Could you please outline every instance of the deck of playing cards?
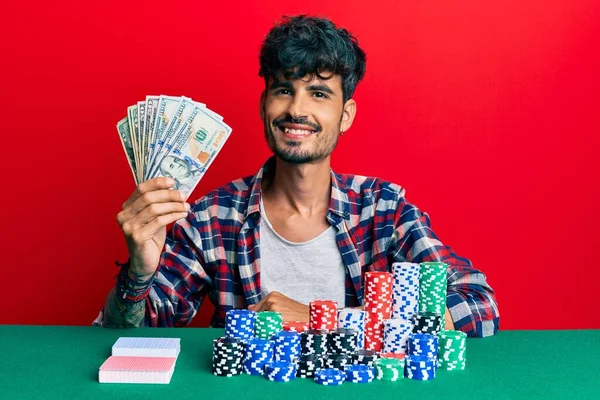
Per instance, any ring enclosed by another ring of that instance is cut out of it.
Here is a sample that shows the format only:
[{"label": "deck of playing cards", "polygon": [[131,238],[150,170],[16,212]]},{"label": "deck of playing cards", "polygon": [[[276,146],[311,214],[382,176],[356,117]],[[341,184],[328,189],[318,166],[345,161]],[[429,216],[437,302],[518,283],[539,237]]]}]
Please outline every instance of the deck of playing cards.
[{"label": "deck of playing cards", "polygon": [[154,338],[122,337],[117,340],[112,348],[112,354],[102,365],[99,370],[99,383],[149,383],[166,384],[170,383],[180,349],[180,338]]}]

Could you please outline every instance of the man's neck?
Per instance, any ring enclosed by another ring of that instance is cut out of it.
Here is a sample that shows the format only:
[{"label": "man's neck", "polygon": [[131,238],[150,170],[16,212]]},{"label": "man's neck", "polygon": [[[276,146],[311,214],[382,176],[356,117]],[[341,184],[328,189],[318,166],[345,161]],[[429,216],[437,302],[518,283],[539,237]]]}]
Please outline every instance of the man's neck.
[{"label": "man's neck", "polygon": [[263,196],[270,204],[274,204],[291,212],[306,217],[310,217],[317,213],[321,213],[328,209],[331,195],[330,157],[314,163],[293,164],[283,161],[276,157],[275,174],[263,189]]}]

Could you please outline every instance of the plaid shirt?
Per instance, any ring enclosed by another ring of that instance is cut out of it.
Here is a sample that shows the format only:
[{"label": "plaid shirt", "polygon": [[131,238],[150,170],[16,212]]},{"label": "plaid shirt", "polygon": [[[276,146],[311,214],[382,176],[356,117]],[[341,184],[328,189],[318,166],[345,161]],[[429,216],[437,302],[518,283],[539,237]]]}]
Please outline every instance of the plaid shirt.
[{"label": "plaid shirt", "polygon": [[[183,326],[189,323],[195,315],[205,295],[209,295],[216,307],[211,326],[223,327],[227,310],[257,303],[261,300],[260,281],[260,212],[261,184],[265,175],[274,172],[274,158],[270,158],[255,176],[237,180],[211,192],[194,203],[186,219],[177,222],[167,236],[166,246],[146,304],[145,326]],[[442,244],[431,229],[429,216],[404,200],[405,190],[399,186],[376,178],[331,173],[331,200],[326,220],[337,230],[336,239],[346,270],[345,298],[347,307],[360,306],[363,300],[362,276],[368,271],[389,271],[392,262],[408,262],[441,261],[449,264],[447,303],[456,328],[477,337],[493,335],[499,327],[499,312],[493,291],[487,283],[485,275],[473,267],[469,260],[459,256],[448,246]]]}]

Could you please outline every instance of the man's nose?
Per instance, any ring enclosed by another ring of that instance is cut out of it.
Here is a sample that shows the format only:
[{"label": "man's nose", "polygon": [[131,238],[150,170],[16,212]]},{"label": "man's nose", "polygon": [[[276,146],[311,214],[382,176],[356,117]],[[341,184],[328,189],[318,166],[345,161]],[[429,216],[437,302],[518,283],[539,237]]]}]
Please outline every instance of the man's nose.
[{"label": "man's nose", "polygon": [[308,117],[307,102],[306,95],[298,92],[293,97],[288,106],[288,112],[291,117],[295,119],[306,118]]}]

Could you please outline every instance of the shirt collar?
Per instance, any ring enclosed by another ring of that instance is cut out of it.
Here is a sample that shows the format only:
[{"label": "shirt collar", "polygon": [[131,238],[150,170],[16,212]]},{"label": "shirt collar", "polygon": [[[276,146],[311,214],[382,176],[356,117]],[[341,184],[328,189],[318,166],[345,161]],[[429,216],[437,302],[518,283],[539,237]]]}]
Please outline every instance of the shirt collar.
[{"label": "shirt collar", "polygon": [[[267,160],[252,179],[250,183],[250,194],[249,201],[245,216],[246,220],[251,216],[257,218],[260,214],[261,189],[263,180],[266,176],[274,175],[275,169],[275,155]],[[340,176],[336,174],[330,168],[331,182],[331,196],[329,210],[332,213],[344,219],[349,219],[350,215],[350,206],[347,191],[341,181]]]}]

